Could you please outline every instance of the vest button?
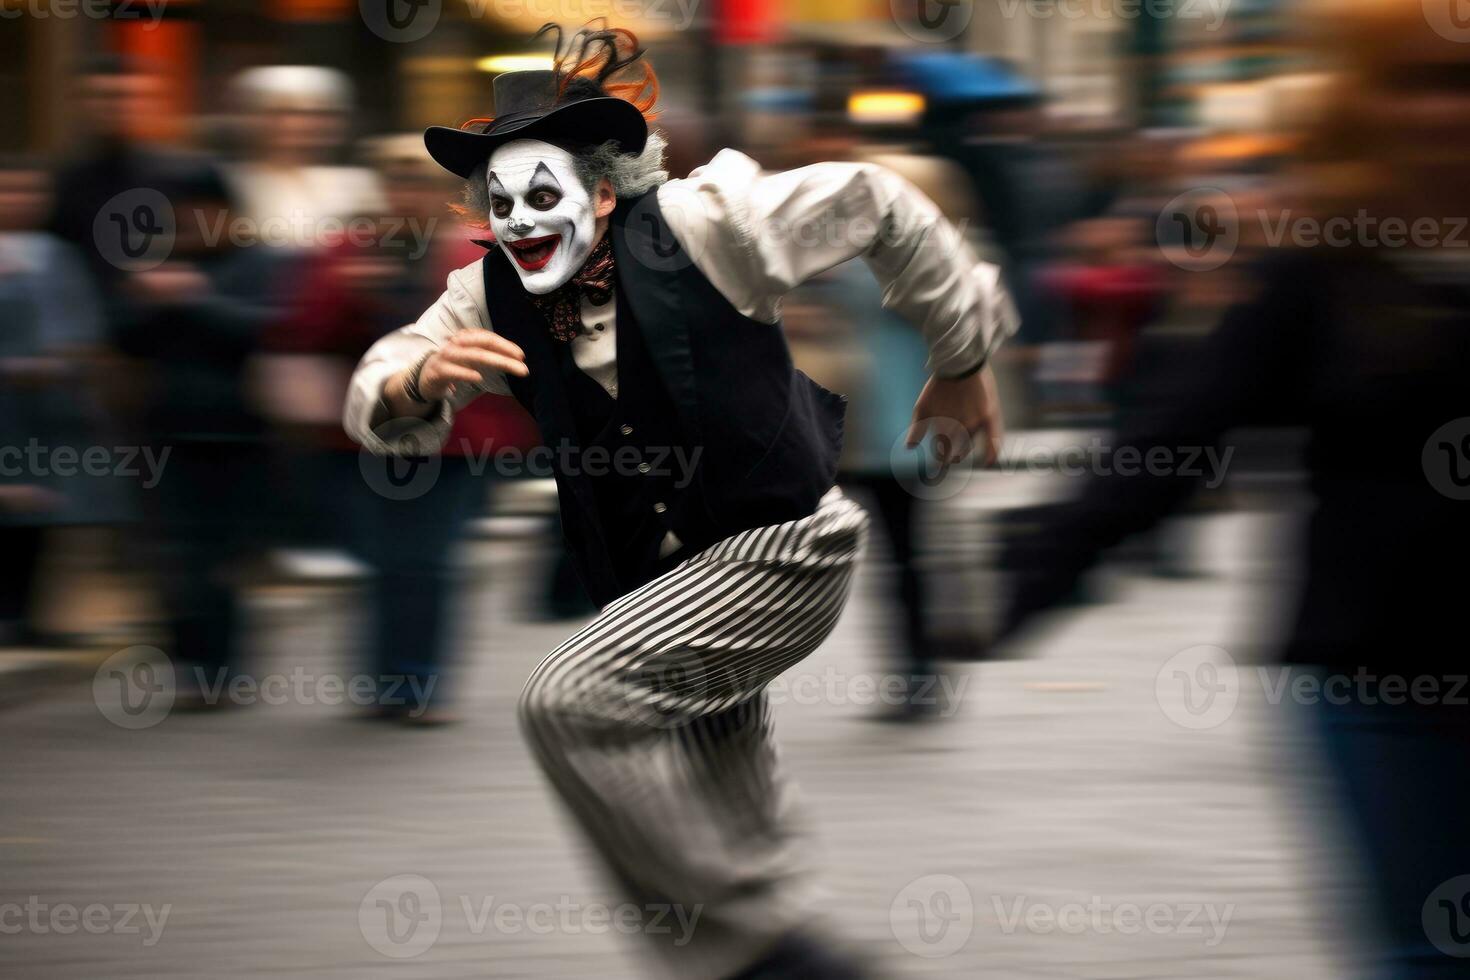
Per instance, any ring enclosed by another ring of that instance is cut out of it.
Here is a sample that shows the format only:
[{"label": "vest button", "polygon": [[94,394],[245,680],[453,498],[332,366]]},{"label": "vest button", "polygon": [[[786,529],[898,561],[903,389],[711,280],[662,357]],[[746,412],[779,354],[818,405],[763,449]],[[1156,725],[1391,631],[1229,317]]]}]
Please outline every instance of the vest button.
[{"label": "vest button", "polygon": [[640,474],[647,474],[651,469],[651,464],[645,462],[638,464],[637,469]]},{"label": "vest button", "polygon": [[661,514],[667,512],[667,505],[663,502],[656,502],[653,506],[653,512]]},{"label": "vest button", "polygon": [[620,427],[620,431],[622,435],[627,436],[631,435],[634,431],[632,425],[625,424]]}]

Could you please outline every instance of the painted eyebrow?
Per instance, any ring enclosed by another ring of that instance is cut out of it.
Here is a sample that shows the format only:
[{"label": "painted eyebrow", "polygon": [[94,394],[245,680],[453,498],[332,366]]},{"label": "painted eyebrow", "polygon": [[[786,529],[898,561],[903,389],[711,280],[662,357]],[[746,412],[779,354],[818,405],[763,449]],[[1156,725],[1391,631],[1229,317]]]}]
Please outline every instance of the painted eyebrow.
[{"label": "painted eyebrow", "polygon": [[530,182],[530,189],[552,189],[560,193],[562,189],[560,184],[543,161],[538,163]]},{"label": "painted eyebrow", "polygon": [[504,197],[510,196],[493,171],[488,173],[487,182],[487,186],[491,194],[497,194]]}]

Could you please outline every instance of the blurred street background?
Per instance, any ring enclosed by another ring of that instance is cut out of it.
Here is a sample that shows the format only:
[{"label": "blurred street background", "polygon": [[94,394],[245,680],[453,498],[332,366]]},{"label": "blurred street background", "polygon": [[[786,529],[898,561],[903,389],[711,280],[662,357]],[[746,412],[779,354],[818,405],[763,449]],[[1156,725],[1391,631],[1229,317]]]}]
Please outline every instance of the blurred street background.
[{"label": "blurred street background", "polygon": [[[1348,949],[1317,889],[1343,887],[1338,864],[1318,865],[1326,817],[1309,796],[1317,776],[1292,761],[1301,733],[1259,694],[1245,694],[1229,722],[1204,732],[1182,730],[1154,697],[1156,671],[1177,650],[1209,642],[1243,653],[1230,612],[1272,590],[1270,541],[1284,520],[1255,514],[1212,518],[1203,531],[1206,580],[1170,582],[1122,570],[1108,577],[1119,603],[1045,624],[1027,644],[1037,658],[956,670],[962,702],[940,725],[873,725],[884,673],[882,580],[866,575],[836,636],[778,691],[777,729],[817,837],[822,911],[838,918],[872,961],[894,976],[1030,978],[1338,978]],[[494,651],[470,665],[462,685],[463,725],[407,734],[362,723],[347,706],[262,703],[209,715],[173,715],[143,730],[120,730],[101,716],[86,684],[0,716],[3,741],[5,901],[77,905],[172,907],[155,944],[141,912],[136,934],[27,932],[0,938],[0,969],[14,977],[643,977],[628,938],[584,910],[614,904],[533,767],[514,724],[514,699],[540,652],[558,643],[565,628],[517,622],[516,604],[532,599],[517,569],[542,558],[518,542],[477,545],[464,643]],[[351,626],[341,597],[258,597],[251,615],[265,673],[341,671],[336,653]],[[434,940],[412,959],[393,959],[379,910],[360,920],[360,903],[424,889],[431,882],[440,906],[422,928]],[[927,942],[906,917],[903,900],[937,903]],[[1061,924],[1024,915],[1096,904],[1102,913]],[[1156,927],[1112,915],[1125,907],[1156,908]],[[575,902],[566,920],[533,914]]]}]

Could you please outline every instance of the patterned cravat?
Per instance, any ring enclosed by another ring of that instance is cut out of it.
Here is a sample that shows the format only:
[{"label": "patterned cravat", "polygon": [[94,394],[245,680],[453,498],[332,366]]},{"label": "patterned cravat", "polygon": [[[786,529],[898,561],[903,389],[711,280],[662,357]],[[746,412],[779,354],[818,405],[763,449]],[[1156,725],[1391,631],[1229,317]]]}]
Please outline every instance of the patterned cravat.
[{"label": "patterned cravat", "polygon": [[581,305],[584,296],[597,305],[605,304],[611,295],[614,281],[614,256],[606,233],[592,250],[580,271],[569,281],[548,294],[531,296],[532,301],[546,318],[553,338],[568,343],[582,332]]}]

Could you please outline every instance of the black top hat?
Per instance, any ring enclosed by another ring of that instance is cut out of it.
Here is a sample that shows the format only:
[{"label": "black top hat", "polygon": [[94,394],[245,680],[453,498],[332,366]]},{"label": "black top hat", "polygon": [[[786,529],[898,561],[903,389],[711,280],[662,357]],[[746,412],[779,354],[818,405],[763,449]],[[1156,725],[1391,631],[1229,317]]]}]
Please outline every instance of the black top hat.
[{"label": "black top hat", "polygon": [[558,95],[558,75],[552,70],[529,70],[500,73],[493,81],[495,118],[481,133],[446,127],[432,127],[425,131],[425,145],[431,157],[444,168],[461,177],[466,177],[500,145],[518,139],[536,139],[564,146],[594,146],[612,140],[624,153],[641,153],[647,141],[647,124],[641,112],[627,100],[605,95],[599,85],[588,80],[575,80]]}]

